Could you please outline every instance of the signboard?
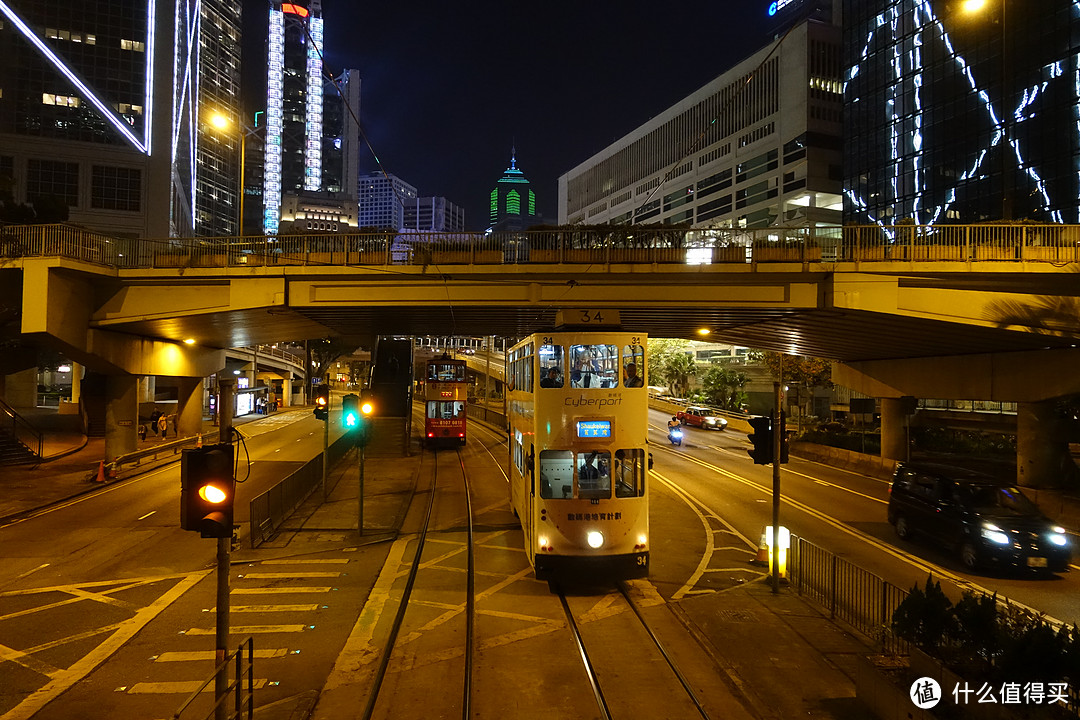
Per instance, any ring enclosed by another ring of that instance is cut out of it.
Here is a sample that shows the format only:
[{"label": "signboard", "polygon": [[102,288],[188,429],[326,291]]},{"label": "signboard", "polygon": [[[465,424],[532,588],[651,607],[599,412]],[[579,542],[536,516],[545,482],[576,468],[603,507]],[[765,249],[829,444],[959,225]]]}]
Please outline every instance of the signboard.
[{"label": "signboard", "polygon": [[576,430],[578,438],[611,438],[611,420],[585,420],[576,422]]}]

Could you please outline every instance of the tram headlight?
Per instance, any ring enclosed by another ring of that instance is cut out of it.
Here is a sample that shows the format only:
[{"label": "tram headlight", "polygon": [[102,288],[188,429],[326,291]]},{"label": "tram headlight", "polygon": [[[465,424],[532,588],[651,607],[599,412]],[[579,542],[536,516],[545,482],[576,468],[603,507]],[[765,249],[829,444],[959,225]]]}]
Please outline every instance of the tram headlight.
[{"label": "tram headlight", "polygon": [[638,536],[638,542],[641,547],[645,547],[647,544],[647,535],[643,533]]},{"label": "tram headlight", "polygon": [[547,549],[549,544],[547,536],[538,536],[538,543],[541,550]]},{"label": "tram headlight", "polygon": [[604,542],[603,534],[599,531],[593,531],[588,532],[586,539],[589,546],[594,549],[601,548]]}]

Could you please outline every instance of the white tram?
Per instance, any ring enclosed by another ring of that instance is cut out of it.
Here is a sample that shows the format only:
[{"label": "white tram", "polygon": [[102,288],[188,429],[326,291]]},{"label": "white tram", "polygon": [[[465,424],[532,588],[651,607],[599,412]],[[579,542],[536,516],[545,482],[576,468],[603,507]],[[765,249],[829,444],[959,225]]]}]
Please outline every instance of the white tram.
[{"label": "white tram", "polygon": [[534,334],[508,351],[508,401],[511,476],[509,500],[523,527],[526,551],[539,580],[567,573],[609,573],[619,577],[644,577],[649,569],[647,411],[645,336],[640,334],[582,330]]}]

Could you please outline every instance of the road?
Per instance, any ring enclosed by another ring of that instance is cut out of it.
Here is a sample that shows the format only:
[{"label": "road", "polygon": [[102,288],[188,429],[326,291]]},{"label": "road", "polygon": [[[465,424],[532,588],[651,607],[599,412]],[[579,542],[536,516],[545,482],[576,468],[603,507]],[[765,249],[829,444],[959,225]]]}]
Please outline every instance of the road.
[{"label": "road", "polygon": [[[964,589],[995,593],[1070,624],[1080,621],[1080,568],[1075,563],[1080,557],[1076,550],[1070,572],[1049,576],[1027,573],[991,572],[976,574],[966,572],[953,552],[923,542],[900,541],[887,521],[888,482],[793,457],[781,472],[781,523],[799,536],[904,589],[923,584],[930,573],[957,599]],[[698,498],[743,536],[758,541],[765,526],[772,524],[772,466],[754,466],[746,452],[749,446],[744,433],[686,428],[682,447],[673,447],[666,439],[666,414],[650,410],[650,442],[655,444],[656,471]],[[1080,548],[1080,537],[1072,536]]]},{"label": "road", "polygon": [[[120,706],[128,717],[167,717],[212,669],[215,543],[178,529],[179,469],[174,464],[0,528],[4,560],[0,567],[0,720],[113,717]],[[766,570],[751,564],[764,526],[771,523],[771,468],[751,464],[744,433],[688,429],[681,448],[666,442],[665,414],[651,411],[650,436],[654,458],[651,520],[652,570],[647,584],[667,602],[716,593],[760,579]],[[354,624],[361,615],[391,546],[352,547],[338,543],[310,546],[303,552],[255,552],[231,570],[233,634],[251,633],[257,637],[256,682],[260,707],[315,696],[331,673]],[[958,595],[957,587],[984,588],[1071,623],[1080,620],[1076,571],[1049,579],[965,574],[955,559],[928,546],[898,541],[885,519],[888,483],[794,458],[782,471],[782,523],[797,534],[906,590],[932,573]],[[322,449],[322,427],[308,414],[271,418],[245,428],[253,472],[238,491],[237,522],[247,522],[247,501]],[[498,432],[472,430],[466,458],[502,497],[506,475],[491,470],[506,461],[505,439]],[[483,505],[511,557],[521,556],[521,530],[506,525],[512,518],[500,501]],[[332,412],[332,438],[340,431]]]}]

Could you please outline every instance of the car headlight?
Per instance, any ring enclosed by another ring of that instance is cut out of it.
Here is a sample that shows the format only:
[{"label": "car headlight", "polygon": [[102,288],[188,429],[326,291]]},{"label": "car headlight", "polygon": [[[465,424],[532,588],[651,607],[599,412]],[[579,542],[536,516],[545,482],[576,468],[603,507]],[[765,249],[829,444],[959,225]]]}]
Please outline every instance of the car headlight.
[{"label": "car headlight", "polygon": [[981,529],[981,533],[982,537],[994,543],[1002,545],[1006,545],[1010,543],[1009,536],[997,526],[991,523],[984,523]]},{"label": "car headlight", "polygon": [[1048,538],[1051,543],[1055,545],[1065,547],[1068,543],[1068,539],[1064,528],[1059,526],[1055,526],[1050,529],[1050,532]]}]

